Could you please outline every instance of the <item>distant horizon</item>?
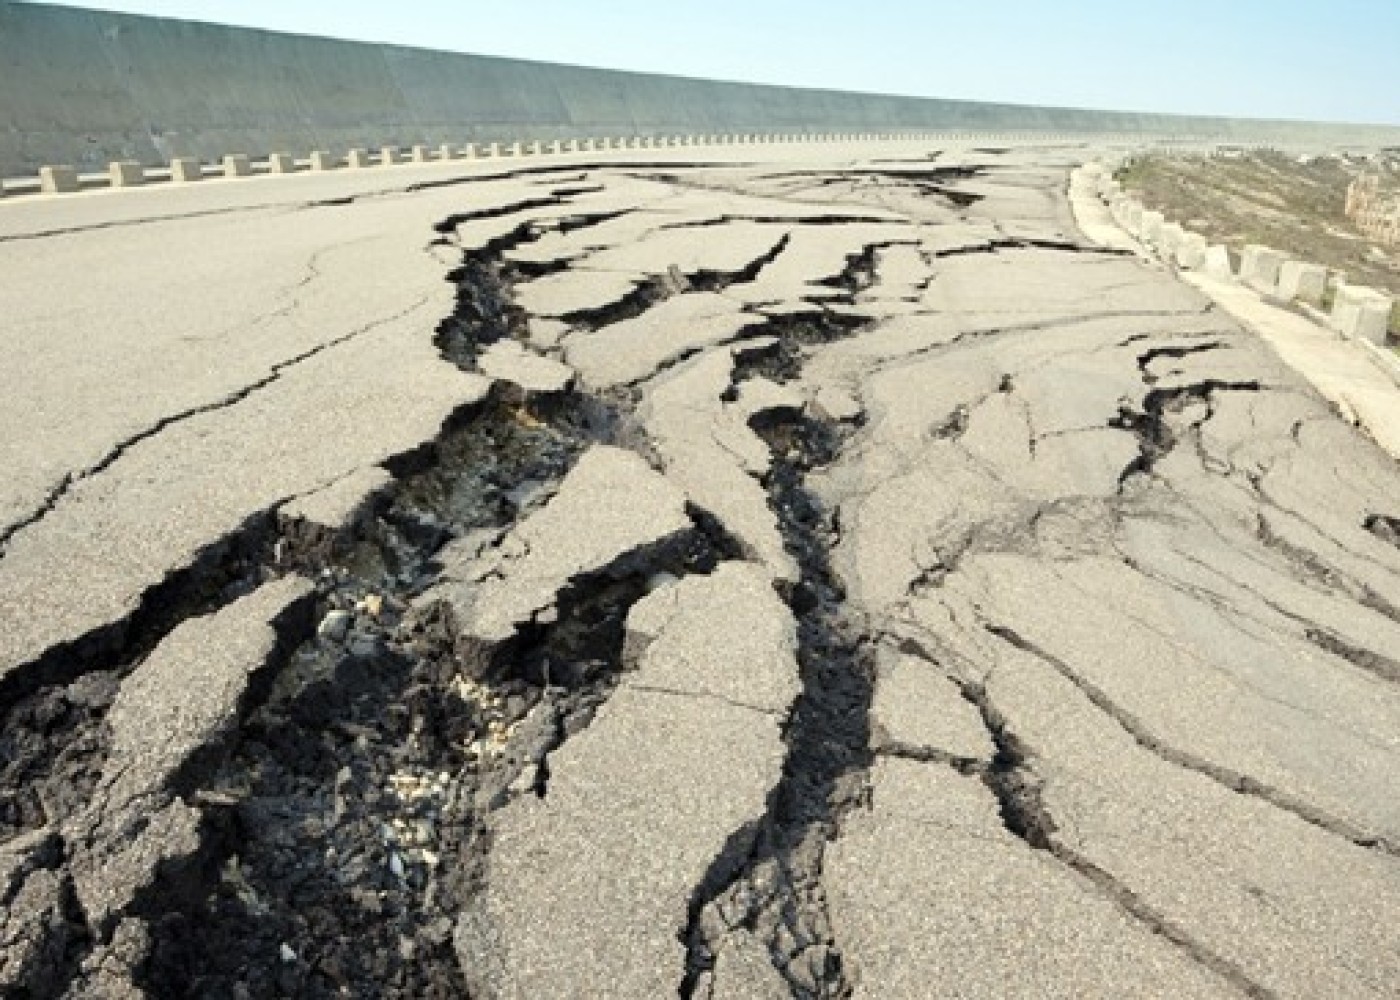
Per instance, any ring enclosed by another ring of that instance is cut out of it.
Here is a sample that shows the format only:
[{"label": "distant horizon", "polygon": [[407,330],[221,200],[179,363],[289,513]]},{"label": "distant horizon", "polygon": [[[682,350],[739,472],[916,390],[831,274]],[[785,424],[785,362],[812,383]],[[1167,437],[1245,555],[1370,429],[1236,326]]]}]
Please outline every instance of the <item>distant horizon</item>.
[{"label": "distant horizon", "polygon": [[[1384,79],[1392,39],[1400,38],[1400,5],[1343,0],[1331,5],[1243,0],[1225,12],[1201,0],[1178,0],[1166,33],[1152,34],[1139,12],[1124,12],[1106,0],[1085,0],[1068,12],[1034,0],[1002,0],[999,24],[988,26],[972,11],[918,6],[897,14],[916,29],[923,18],[946,24],[963,18],[962,30],[946,31],[952,43],[925,54],[941,61],[928,65],[896,53],[916,31],[877,39],[892,55],[882,60],[861,40],[884,26],[873,11],[831,36],[812,31],[811,22],[836,5],[826,0],[713,1],[700,24],[665,24],[688,15],[678,8],[659,15],[640,0],[614,0],[608,11],[582,11],[562,0],[541,0],[509,11],[478,2],[419,0],[407,10],[356,1],[303,0],[295,5],[259,0],[232,3],[192,0],[73,1],[43,0],[42,4],[237,26],[274,32],[636,73],[960,102],[1093,111],[1400,127],[1400,90]],[[969,73],[1003,81],[984,92],[953,84]],[[1198,89],[1221,95],[1209,108],[1187,97]],[[1212,66],[1222,58],[1231,65],[1229,80],[1212,79]],[[1243,40],[1262,33],[1251,45],[1230,45],[1232,23]],[[792,59],[804,42],[815,67]],[[1004,81],[1017,68],[1028,76],[1018,84]],[[1375,28],[1357,38],[1355,29],[1365,23]],[[1114,92],[1094,95],[1093,88],[1111,86]],[[849,65],[832,67],[823,54]],[[1028,51],[1024,47],[1028,34],[1038,36]],[[1156,45],[1137,44],[1141,37],[1155,38]]]}]

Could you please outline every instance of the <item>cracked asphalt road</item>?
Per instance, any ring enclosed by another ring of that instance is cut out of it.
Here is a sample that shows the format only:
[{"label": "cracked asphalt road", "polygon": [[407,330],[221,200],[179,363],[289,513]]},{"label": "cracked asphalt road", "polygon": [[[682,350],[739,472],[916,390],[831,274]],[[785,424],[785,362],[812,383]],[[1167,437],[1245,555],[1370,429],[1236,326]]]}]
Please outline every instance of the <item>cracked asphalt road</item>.
[{"label": "cracked asphalt road", "polygon": [[906,143],[875,149],[794,148],[762,163],[611,157],[308,178],[9,206],[0,215],[0,298],[11,325],[0,395],[0,985],[22,997],[774,997],[1393,996],[1400,966],[1400,469],[1254,336],[1155,264],[1086,239],[1065,193],[1082,149],[1021,146],[997,152]]}]

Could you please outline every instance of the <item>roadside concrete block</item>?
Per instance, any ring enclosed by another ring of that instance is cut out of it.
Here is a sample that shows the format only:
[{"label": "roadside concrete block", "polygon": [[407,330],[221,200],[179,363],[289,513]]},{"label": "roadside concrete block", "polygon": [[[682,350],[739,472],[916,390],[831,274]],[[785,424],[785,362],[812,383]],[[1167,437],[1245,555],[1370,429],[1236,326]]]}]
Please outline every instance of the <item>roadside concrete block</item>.
[{"label": "roadside concrete block", "polygon": [[367,149],[361,148],[353,148],[348,151],[347,156],[347,164],[349,168],[362,169],[371,166],[372,162],[370,155]]},{"label": "roadside concrete block", "polygon": [[1175,263],[1177,251],[1185,237],[1185,230],[1177,223],[1166,223],[1161,227],[1157,242],[1157,247],[1160,258],[1167,263]]},{"label": "roadside concrete block", "polygon": [[431,162],[432,158],[431,150],[428,146],[420,144],[416,144],[411,147],[411,160],[415,163],[426,163]]},{"label": "roadside concrete block", "polygon": [[112,161],[109,167],[110,185],[115,188],[122,188],[140,186],[145,183],[145,170],[141,163],[134,161]]},{"label": "roadside concrete block", "polygon": [[1208,245],[1204,235],[1192,232],[1186,232],[1182,241],[1177,250],[1177,262],[1179,267],[1189,270],[1197,270],[1201,268],[1204,262]]},{"label": "roadside concrete block", "polygon": [[1288,301],[1298,300],[1316,306],[1321,305],[1327,284],[1327,270],[1320,265],[1299,261],[1287,260],[1281,265],[1277,287],[1278,295]]},{"label": "roadside concrete block", "polygon": [[294,157],[289,153],[282,152],[270,154],[268,159],[269,171],[274,174],[289,174],[294,172],[296,168]]},{"label": "roadside concrete block", "polygon": [[1141,216],[1139,235],[1142,240],[1156,245],[1161,235],[1162,228],[1165,224],[1165,217],[1161,212],[1145,210]]},{"label": "roadside concrete block", "polygon": [[1144,208],[1139,202],[1130,199],[1123,204],[1120,223],[1126,231],[1135,236],[1140,233]]},{"label": "roadside concrete block", "polygon": [[1385,346],[1390,317],[1394,306],[1394,299],[1370,287],[1342,285],[1337,290],[1332,312],[1332,323],[1343,336],[1350,338],[1363,339],[1379,346]]},{"label": "roadside concrete block", "polygon": [[458,153],[455,147],[451,144],[444,143],[438,148],[438,158],[445,161],[452,160],[458,158]]},{"label": "roadside concrete block", "polygon": [[202,165],[198,159],[185,157],[171,159],[170,163],[171,181],[186,183],[198,181],[203,179]]},{"label": "roadside concrete block", "polygon": [[1207,247],[1201,266],[1200,271],[1209,277],[1224,281],[1234,280],[1235,276],[1228,250],[1224,245],[1212,245]]},{"label": "roadside concrete block", "polygon": [[252,176],[252,165],[250,157],[245,154],[228,154],[223,159],[223,169],[226,177],[232,178]]},{"label": "roadside concrete block", "polygon": [[313,171],[328,171],[336,169],[340,166],[340,159],[329,151],[315,150],[310,153],[310,166]]},{"label": "roadside concrete block", "polygon": [[400,162],[400,152],[398,147],[390,146],[381,147],[380,158],[380,166],[388,166],[396,164]]},{"label": "roadside concrete block", "polygon": [[76,169],[70,166],[55,165],[41,167],[40,172],[41,189],[44,193],[53,194],[78,192],[79,188],[78,175]]},{"label": "roadside concrete block", "polygon": [[1284,259],[1281,253],[1265,246],[1257,245],[1247,245],[1243,251],[1240,269],[1240,281],[1258,290],[1272,293],[1277,289],[1280,270]]}]

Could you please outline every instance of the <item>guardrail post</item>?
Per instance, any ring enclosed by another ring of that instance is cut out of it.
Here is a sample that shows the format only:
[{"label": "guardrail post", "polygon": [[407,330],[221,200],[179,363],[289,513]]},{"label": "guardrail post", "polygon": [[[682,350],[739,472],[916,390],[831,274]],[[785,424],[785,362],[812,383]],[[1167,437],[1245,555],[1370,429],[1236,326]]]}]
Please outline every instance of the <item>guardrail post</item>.
[{"label": "guardrail post", "polygon": [[197,159],[185,157],[171,159],[170,164],[171,179],[173,182],[186,183],[198,181],[203,179],[202,163]]},{"label": "guardrail post", "polygon": [[1319,265],[1300,261],[1288,260],[1281,265],[1277,288],[1279,296],[1287,301],[1299,300],[1318,307],[1322,304],[1327,284],[1327,269]]},{"label": "guardrail post", "polygon": [[252,164],[249,156],[245,154],[228,154],[223,159],[223,169],[226,177],[233,178],[250,176],[252,172]]},{"label": "guardrail post", "polygon": [[141,163],[134,161],[112,161],[109,167],[110,184],[114,188],[122,188],[140,186],[145,183],[145,170]]},{"label": "guardrail post", "polygon": [[1389,321],[1394,304],[1393,299],[1370,287],[1342,285],[1337,289],[1332,311],[1332,323],[1345,337],[1363,339],[1379,346],[1385,346]]},{"label": "guardrail post", "polygon": [[79,191],[79,181],[76,169],[70,166],[60,165],[41,166],[40,171],[41,191],[50,194],[71,193]]},{"label": "guardrail post", "polygon": [[1274,292],[1277,287],[1283,256],[1280,252],[1261,245],[1247,245],[1243,251],[1240,269],[1240,278],[1242,282],[1264,292]]}]

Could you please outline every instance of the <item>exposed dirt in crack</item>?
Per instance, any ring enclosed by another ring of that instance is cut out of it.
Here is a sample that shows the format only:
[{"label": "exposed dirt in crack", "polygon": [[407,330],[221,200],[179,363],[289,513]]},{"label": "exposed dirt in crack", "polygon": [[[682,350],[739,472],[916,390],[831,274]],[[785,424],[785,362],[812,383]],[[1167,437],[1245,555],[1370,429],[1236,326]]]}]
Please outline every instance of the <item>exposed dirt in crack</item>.
[{"label": "exposed dirt in crack", "polygon": [[[315,580],[315,613],[288,640],[296,651],[269,664],[237,739],[195,786],[170,789],[204,816],[197,859],[162,873],[162,892],[142,892],[101,960],[130,966],[118,975],[161,996],[383,995],[460,996],[465,988],[449,940],[457,902],[472,886],[484,850],[482,818],[528,769],[528,786],[544,793],[543,753],[587,721],[615,678],[625,614],[655,573],[707,571],[730,543],[697,512],[697,529],[683,543],[615,579],[578,581],[560,597],[556,622],[524,637],[517,671],[482,684],[463,679],[436,613],[413,610],[409,602],[436,579],[435,553],[448,541],[470,532],[497,532],[544,502],[584,447],[635,440],[628,416],[613,401],[576,394],[531,396],[499,383],[486,403],[456,413],[436,440],[385,464],[395,479],[340,533],[263,512],[147,595],[131,618],[11,674],[2,692],[6,722],[0,743],[0,843],[60,823],[81,809],[106,763],[109,738],[103,719],[124,679],[179,622],[216,610],[277,576],[297,572]],[[470,370],[481,347],[523,329],[501,254],[552,228],[527,222],[465,258],[451,278],[458,286],[457,309],[438,327],[436,342],[446,358]],[[35,996],[84,995],[105,971],[83,964],[96,942],[69,890],[43,947],[63,951],[62,967]],[[581,227],[606,216],[566,216],[554,228]],[[57,841],[53,869],[61,878],[64,846]]]},{"label": "exposed dirt in crack", "polygon": [[[680,988],[681,997],[706,997],[708,977],[726,932],[741,928],[757,936],[797,998],[843,998],[851,993],[828,917],[821,871],[826,844],[837,835],[842,817],[867,796],[866,775],[871,759],[868,711],[873,689],[873,658],[859,623],[850,619],[843,587],[828,564],[834,530],[831,512],[825,511],[803,485],[806,473],[835,459],[842,440],[837,426],[784,411],[754,420],[754,428],[773,451],[773,466],[765,482],[789,551],[797,559],[802,575],[786,598],[798,621],[798,659],[802,688],[784,732],[787,753],[783,773],[757,829],[739,830],[735,836],[754,843],[746,858],[723,851],[693,895],[683,941],[687,948],[687,971]],[[774,325],[780,345],[736,365],[735,381],[759,371],[794,376],[803,342],[827,342],[849,334],[860,325],[809,317],[788,317]]]},{"label": "exposed dirt in crack", "polygon": [[[544,792],[543,755],[585,717],[620,655],[622,620],[653,570],[609,581],[581,580],[559,600],[557,621],[524,639],[516,672],[481,684],[463,677],[440,613],[409,604],[437,578],[434,556],[447,541],[475,532],[498,532],[544,501],[586,446],[616,442],[628,417],[607,401],[575,394],[530,398],[499,385],[484,409],[462,415],[438,440],[391,465],[395,480],[351,530],[338,536],[293,531],[300,544],[293,557],[317,581],[320,633],[307,637],[243,728],[241,743],[203,795],[217,803],[222,826],[218,877],[191,899],[150,915],[149,947],[135,974],[139,983],[165,996],[344,995],[461,996],[466,989],[450,942],[454,914],[479,875],[485,832],[482,820],[527,767],[529,786]],[[500,255],[552,228],[526,223],[465,258],[450,278],[457,284],[457,308],[438,328],[435,342],[450,361],[470,370],[482,346],[522,332],[523,318],[511,299],[512,272]],[[667,555],[675,569],[706,558],[689,549]],[[557,225],[579,227],[607,216],[570,217]]]},{"label": "exposed dirt in crack", "polygon": [[12,672],[0,686],[0,844],[23,833],[63,822],[85,803],[99,776],[108,743],[102,722],[122,682],[178,623],[208,613],[248,593],[277,574],[275,518],[267,511],[250,518],[239,531],[206,549],[192,565],[144,594],[136,611],[126,619],[72,644],[56,648],[37,661]]},{"label": "exposed dirt in crack", "polygon": [[144,981],[164,995],[212,997],[251,995],[458,997],[466,988],[451,941],[455,915],[479,885],[490,848],[486,817],[513,794],[548,794],[547,754],[589,722],[620,674],[626,613],[658,573],[706,572],[722,555],[699,528],[675,546],[648,554],[624,573],[578,579],[559,596],[554,621],[527,629],[511,647],[508,662],[480,682],[468,679],[454,650],[452,633],[436,609],[410,610],[407,599],[433,579],[432,553],[442,542],[470,531],[503,527],[531,506],[597,432],[562,416],[521,425],[511,410],[473,420],[448,450],[450,461],[403,481],[373,533],[351,545],[343,565],[335,566],[326,606],[351,614],[343,640],[311,639],[299,650],[267,703],[248,721],[241,746],[215,785],[215,795],[234,801],[230,845],[218,881],[197,908],[163,913],[152,929],[155,943]]},{"label": "exposed dirt in crack", "polygon": [[[481,883],[490,846],[487,816],[515,794],[548,794],[548,753],[588,723],[618,682],[627,612],[659,578],[709,572],[720,560],[738,557],[738,547],[704,511],[691,510],[694,529],[672,543],[571,583],[558,597],[551,617],[524,630],[494,669],[477,681],[465,673],[442,610],[411,603],[438,578],[434,555],[451,539],[497,534],[546,501],[583,449],[598,442],[646,450],[621,394],[607,399],[580,394],[530,396],[499,384],[487,404],[456,419],[436,441],[390,464],[394,480],[348,530],[336,535],[288,522],[281,538],[271,529],[258,553],[279,572],[296,570],[315,579],[318,632],[306,636],[240,730],[240,742],[197,796],[211,820],[204,855],[215,864],[190,872],[181,892],[149,908],[131,946],[134,982],[162,996],[462,996],[466,988],[451,941],[454,916]],[[438,327],[436,342],[446,357],[468,370],[485,344],[522,333],[523,319],[510,294],[516,273],[501,255],[551,227],[524,224],[466,258],[451,277],[458,284],[457,310]],[[604,216],[578,216],[557,225],[588,225]],[[83,745],[88,760],[101,760],[100,748]]]}]

